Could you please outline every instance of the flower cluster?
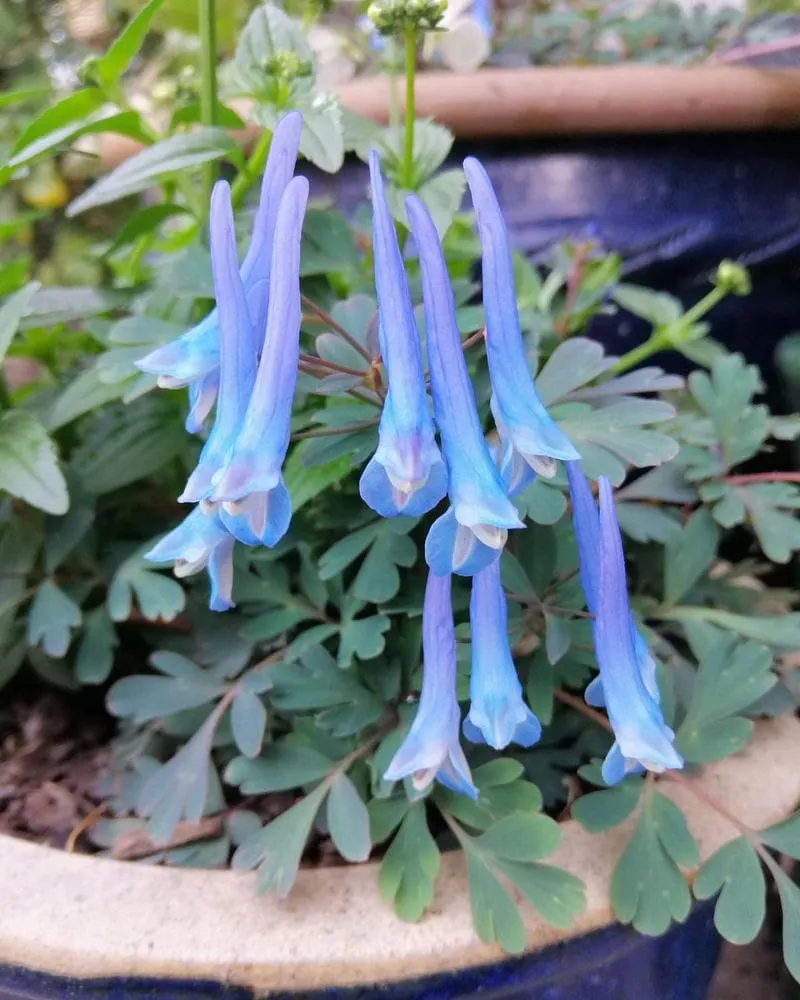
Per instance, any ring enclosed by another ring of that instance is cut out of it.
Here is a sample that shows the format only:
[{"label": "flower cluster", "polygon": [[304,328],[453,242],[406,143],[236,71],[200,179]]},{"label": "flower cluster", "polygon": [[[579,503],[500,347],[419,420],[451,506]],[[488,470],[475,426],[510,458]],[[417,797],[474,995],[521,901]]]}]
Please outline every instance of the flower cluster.
[{"label": "flower cluster", "polygon": [[301,232],[309,186],[304,177],[292,177],[303,119],[295,113],[285,116],[275,131],[265,174],[250,247],[240,269],[238,261],[229,185],[219,181],[213,190],[210,211],[210,245],[216,308],[196,327],[139,362],[141,369],[157,374],[165,387],[190,386],[190,427],[197,430],[216,397],[214,421],[195,467],[179,500],[198,505],[187,518],[148,553],[149,560],[174,563],[177,575],[187,575],[208,566],[212,584],[211,609],[224,610],[232,606],[232,555],[234,538],[246,544],[274,546],[288,530],[292,505],[281,474],[289,443],[291,412],[298,365],[301,315],[299,276]]},{"label": "flower cluster", "polygon": [[[421,270],[432,409],[427,394],[421,347],[398,237],[385,192],[377,153],[369,158],[373,208],[373,242],[379,342],[387,387],[375,450],[358,484],[363,501],[382,517],[424,516],[447,496],[450,506],[431,525],[424,548],[429,571],[423,611],[423,681],[417,716],[385,774],[390,781],[408,777],[420,790],[436,779],[465,794],[477,795],[459,736],[500,749],[512,742],[527,748],[541,737],[541,725],[525,702],[508,641],[506,600],[501,581],[500,558],[510,531],[525,528],[512,499],[537,476],[553,477],[559,461],[566,463],[585,599],[592,617],[599,677],[587,688],[587,701],[606,707],[616,738],[602,771],[610,784],[632,770],[677,768],[683,765],[661,710],[653,660],[629,610],[622,544],[609,483],[601,477],[599,511],[579,464],[580,455],[543,406],[528,367],[518,318],[509,238],[496,196],[484,168],[472,157],[464,162],[481,240],[486,349],[492,392],[491,407],[500,445],[488,446],[464,356],[443,249],[431,215],[419,197],[409,196],[406,207]],[[282,119],[273,138],[251,247],[239,271],[228,186],[218,183],[211,204],[211,252],[217,307],[198,327],[140,362],[166,386],[189,385],[194,394],[193,424],[219,389],[213,426],[180,500],[199,504],[186,520],[151,550],[150,559],[173,562],[179,576],[208,566],[212,581],[212,609],[230,607],[233,541],[273,546],[288,530],[292,506],[280,472],[288,447],[292,400],[299,358],[299,245],[308,186],[304,178],[292,178],[300,127],[298,114]],[[456,658],[450,582],[453,574],[471,578],[472,663],[469,712],[463,723],[456,693]]]}]

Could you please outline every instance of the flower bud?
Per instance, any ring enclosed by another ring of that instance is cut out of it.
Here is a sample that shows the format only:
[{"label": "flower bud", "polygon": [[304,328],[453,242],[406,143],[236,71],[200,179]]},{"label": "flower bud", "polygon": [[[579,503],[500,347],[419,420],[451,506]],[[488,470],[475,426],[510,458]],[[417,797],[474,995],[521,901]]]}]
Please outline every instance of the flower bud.
[{"label": "flower bud", "polygon": [[730,260],[723,260],[719,265],[716,272],[714,283],[723,291],[739,296],[748,295],[751,291],[751,282],[749,274],[746,268]]}]

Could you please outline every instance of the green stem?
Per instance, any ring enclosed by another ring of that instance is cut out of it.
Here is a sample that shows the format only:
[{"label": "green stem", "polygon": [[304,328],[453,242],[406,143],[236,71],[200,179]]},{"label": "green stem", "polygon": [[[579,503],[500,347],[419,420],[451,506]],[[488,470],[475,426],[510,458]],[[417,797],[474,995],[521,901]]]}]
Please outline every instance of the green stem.
[{"label": "green stem", "polygon": [[623,355],[611,369],[614,374],[619,374],[640,364],[654,354],[672,347],[681,342],[694,324],[727,295],[727,289],[716,286],[674,323],[654,330],[647,341]]},{"label": "green stem", "polygon": [[[212,127],[218,124],[218,114],[216,66],[217,61],[216,42],[215,0],[199,0],[199,20],[201,47],[201,68],[202,78],[201,101],[201,123],[207,127]],[[216,178],[217,165],[214,161],[203,165],[203,199],[204,211],[207,211],[212,187]]]},{"label": "green stem", "polygon": [[239,208],[247,191],[263,172],[271,142],[272,133],[267,130],[261,134],[247,161],[243,170],[238,174],[233,183],[231,191],[233,209]]},{"label": "green stem", "polygon": [[0,411],[10,409],[12,405],[12,401],[5,378],[1,369],[0,372]]},{"label": "green stem", "polygon": [[404,141],[401,180],[402,186],[411,191],[414,187],[414,163],[413,159],[414,149],[415,97],[415,82],[417,34],[415,29],[409,28],[405,35],[405,81],[406,85]]}]

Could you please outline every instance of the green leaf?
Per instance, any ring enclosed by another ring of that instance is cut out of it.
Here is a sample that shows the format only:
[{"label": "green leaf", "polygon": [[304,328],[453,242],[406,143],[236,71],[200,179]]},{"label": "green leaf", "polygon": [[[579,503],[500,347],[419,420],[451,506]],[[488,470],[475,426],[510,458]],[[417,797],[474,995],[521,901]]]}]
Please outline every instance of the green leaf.
[{"label": "green leaf", "polygon": [[126,136],[145,144],[150,141],[150,133],[145,130],[141,116],[134,110],[119,111],[108,106],[103,106],[86,117],[66,124],[43,135],[19,150],[9,162],[8,167],[13,170],[30,164],[47,154],[53,154],[59,147],[75,141],[83,136],[100,133],[112,133]]},{"label": "green leaf", "polygon": [[151,24],[153,18],[161,6],[163,0],[150,0],[128,23],[120,34],[101,57],[93,64],[92,68],[99,82],[106,87],[117,82],[130,65],[140,50]]},{"label": "green leaf", "polygon": [[[117,717],[130,718],[138,724],[190,709],[206,705],[218,698],[223,690],[221,681],[184,658],[176,658],[188,666],[167,676],[147,675],[135,675],[120,679],[110,689],[107,696],[107,706],[110,712]],[[157,667],[164,664],[167,654],[151,655],[150,662]]]},{"label": "green leaf", "polygon": [[267,713],[264,704],[257,694],[245,686],[241,686],[237,692],[231,706],[231,722],[234,739],[239,750],[248,758],[254,758],[259,754],[264,738],[267,720]]},{"label": "green leaf", "polygon": [[270,744],[263,749],[261,756],[254,760],[243,757],[233,758],[225,772],[225,781],[238,787],[242,795],[259,795],[301,787],[325,778],[336,766],[336,762],[310,747],[290,744],[282,741]]},{"label": "green leaf", "polygon": [[540,864],[524,864],[500,858],[496,862],[498,871],[508,879],[534,909],[552,926],[567,929],[573,926],[578,916],[586,907],[585,887],[580,879],[568,872],[555,866]]},{"label": "green leaf", "polygon": [[355,598],[377,604],[386,602],[395,597],[400,588],[400,576],[396,567],[412,567],[417,559],[416,545],[405,533],[412,525],[404,526],[399,518],[381,522],[381,532],[372,545],[358,572],[353,584],[352,593]]},{"label": "green leaf", "polygon": [[744,837],[738,837],[717,850],[700,868],[693,883],[693,890],[697,900],[709,899],[719,891],[714,913],[714,923],[722,937],[735,944],[746,944],[754,940],[762,927],[766,913],[766,884],[761,863],[754,849]]},{"label": "green leaf", "polygon": [[616,916],[622,923],[631,923],[638,932],[651,936],[660,935],[668,929],[672,920],[683,922],[690,912],[691,902],[688,887],[678,866],[695,867],[698,863],[697,849],[679,809],[658,792],[651,792],[645,799],[636,827],[615,868],[610,885],[611,902]]},{"label": "green leaf", "polygon": [[49,413],[45,418],[45,426],[51,433],[81,416],[110,402],[119,399],[124,390],[125,386],[118,383],[105,383],[99,377],[98,369],[96,365],[85,370],[72,381],[55,400]]},{"label": "green leaf", "polygon": [[26,312],[33,297],[41,287],[38,282],[31,282],[7,299],[0,308],[0,364],[4,359],[9,346],[19,326],[22,317]]},{"label": "green leaf", "polygon": [[636,285],[621,283],[614,288],[612,295],[613,300],[620,306],[640,318],[647,320],[655,327],[659,327],[674,323],[683,313],[683,306],[679,299],[666,293],[656,291]]},{"label": "green leaf", "polygon": [[370,822],[370,838],[373,844],[382,844],[396,830],[409,809],[409,802],[405,792],[385,798],[373,798],[368,805],[368,810]]},{"label": "green leaf", "polygon": [[166,219],[179,215],[186,215],[188,210],[184,206],[167,203],[150,205],[131,215],[125,222],[114,237],[113,241],[109,249],[109,253],[133,242],[141,236],[155,231]]},{"label": "green leaf", "polygon": [[84,119],[98,109],[107,101],[102,92],[95,88],[85,88],[69,95],[45,110],[22,131],[11,150],[12,157],[39,139],[59,130],[72,123]]},{"label": "green leaf", "polygon": [[339,667],[346,667],[356,657],[361,660],[369,660],[375,658],[383,652],[385,645],[385,633],[389,630],[391,622],[388,616],[382,615],[374,615],[368,617],[349,621],[341,627],[339,651]]},{"label": "green leaf", "polygon": [[396,914],[401,920],[414,922],[420,919],[433,900],[435,880],[440,866],[440,852],[428,828],[424,800],[411,805],[381,863],[379,878],[379,891],[383,902],[393,904]]},{"label": "green leaf", "polygon": [[617,502],[615,507],[620,526],[623,532],[634,540],[644,543],[654,541],[666,545],[680,529],[680,522],[672,513],[660,507],[643,503]]},{"label": "green leaf", "polygon": [[719,759],[742,748],[752,735],[752,723],[737,716],[760,698],[775,685],[777,679],[772,670],[772,655],[766,647],[750,642],[738,645],[710,625],[693,623],[686,626],[687,637],[700,662],[687,712],[677,734],[677,746],[688,761],[702,763]]},{"label": "green leaf", "polygon": [[613,360],[605,357],[602,345],[596,341],[581,337],[573,337],[557,345],[536,378],[537,390],[543,402],[548,405],[565,398],[572,392],[604,374],[613,364]]},{"label": "green leaf", "polygon": [[788,819],[781,823],[770,827],[760,832],[759,836],[763,843],[774,849],[795,859],[800,861],[800,813],[796,813]]},{"label": "green leaf", "polygon": [[224,129],[205,127],[190,133],[172,136],[157,143],[131,157],[77,198],[67,208],[67,217],[73,217],[92,208],[113,202],[142,191],[169,175],[238,153],[236,143]]},{"label": "green leaf", "polygon": [[80,626],[82,618],[79,606],[70,598],[51,580],[45,580],[39,587],[28,614],[27,640],[31,646],[40,646],[50,657],[61,658],[65,656],[71,641],[71,630]]},{"label": "green leaf", "polygon": [[498,943],[505,952],[515,954],[522,952],[526,944],[525,929],[517,905],[480,854],[474,849],[465,845],[467,861],[467,877],[473,924],[478,937],[486,944]]},{"label": "green leaf", "polygon": [[555,851],[562,839],[558,824],[549,817],[541,814],[517,813],[503,818],[489,827],[476,841],[478,848],[482,851],[516,862],[531,862],[540,860]]},{"label": "green leaf", "polygon": [[351,862],[359,862],[368,860],[371,851],[370,824],[369,813],[353,783],[341,770],[336,775],[331,785],[327,803],[327,818],[329,831],[334,844],[342,857]]},{"label": "green leaf", "polygon": [[185,593],[182,587],[174,580],[148,568],[140,553],[136,553],[118,568],[110,584],[106,600],[109,616],[114,622],[125,621],[131,616],[134,595],[144,617],[151,621],[173,621],[185,607]]},{"label": "green leaf", "polygon": [[50,574],[55,571],[86,535],[94,522],[94,510],[90,507],[73,504],[63,517],[51,517],[46,520],[44,551],[45,571]]},{"label": "green leaf", "polygon": [[102,606],[84,614],[84,629],[77,648],[75,663],[75,676],[81,685],[95,685],[104,683],[111,674],[114,661],[114,651],[119,642],[116,632],[107,614],[105,607]]},{"label": "green leaf", "polygon": [[565,620],[545,610],[544,615],[546,628],[545,637],[545,647],[548,661],[552,666],[559,662],[570,648],[572,636]]},{"label": "green leaf", "polygon": [[456,168],[448,170],[441,171],[421,186],[417,193],[427,208],[433,220],[440,237],[444,237],[461,205],[466,185],[466,180],[461,169]]},{"label": "green leaf", "polygon": [[800,982],[800,889],[780,867],[776,866],[772,870],[778,889],[782,908],[783,920],[783,957],[788,970],[796,981]]},{"label": "green leaf", "polygon": [[17,607],[27,598],[28,577],[36,561],[42,542],[40,526],[24,522],[20,517],[0,526],[0,602],[0,663],[7,654],[6,645],[12,635]]},{"label": "green leaf", "polygon": [[565,494],[559,489],[548,484],[546,480],[541,477],[537,477],[532,484],[523,491],[515,500],[515,505],[519,508],[521,516],[526,516],[538,524],[551,525],[559,521],[566,510],[567,502]]},{"label": "green leaf", "polygon": [[628,776],[615,786],[583,795],[572,804],[572,817],[588,831],[592,833],[599,833],[619,825],[627,819],[639,803],[643,787],[643,782],[640,776]]},{"label": "green leaf", "polygon": [[350,458],[345,455],[319,465],[309,466],[304,464],[304,458],[314,440],[303,440],[290,453],[284,466],[284,481],[291,497],[293,514],[330,487],[344,479],[351,471]]},{"label": "green leaf", "polygon": [[253,96],[262,96],[266,81],[265,64],[280,52],[292,52],[304,63],[313,64],[313,54],[300,23],[292,18],[277,6],[269,3],[264,3],[255,8],[241,32],[236,47],[234,63],[237,78]]},{"label": "green leaf", "polygon": [[317,814],[328,791],[328,787],[324,782],[276,819],[248,838],[236,849],[232,863],[235,868],[247,870],[258,865],[256,888],[258,892],[275,891],[280,898],[284,898],[289,892],[296,878],[303,852]]},{"label": "green leaf", "polygon": [[751,523],[764,553],[772,562],[787,563],[794,552],[800,549],[800,523],[795,512],[800,506],[800,489],[790,484],[778,483],[765,483],[735,488],[735,496],[745,507]]},{"label": "green leaf", "polygon": [[59,466],[55,445],[41,424],[30,413],[20,410],[12,410],[0,415],[0,484],[5,491],[24,500],[33,506],[52,514],[65,514],[69,504],[66,482]]},{"label": "green leaf", "polygon": [[140,815],[149,817],[147,831],[156,843],[164,843],[169,840],[178,822],[183,819],[189,822],[197,822],[203,814],[212,784],[211,775],[217,776],[210,762],[212,743],[218,720],[217,712],[213,712],[185,745],[165,764],[160,767],[145,780],[138,798],[137,809]]},{"label": "green leaf", "polygon": [[695,512],[679,532],[675,531],[665,547],[664,576],[664,599],[669,604],[674,604],[690,590],[703,576],[715,560],[721,534],[719,528],[707,509],[702,508]]}]

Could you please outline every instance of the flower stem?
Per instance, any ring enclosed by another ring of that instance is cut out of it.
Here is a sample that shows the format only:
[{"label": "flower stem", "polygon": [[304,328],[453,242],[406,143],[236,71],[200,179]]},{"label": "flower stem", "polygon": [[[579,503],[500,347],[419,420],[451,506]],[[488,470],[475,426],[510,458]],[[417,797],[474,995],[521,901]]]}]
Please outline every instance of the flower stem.
[{"label": "flower stem", "polygon": [[416,52],[417,34],[416,29],[410,27],[405,33],[405,81],[406,87],[404,141],[401,175],[401,183],[403,187],[410,190],[414,190],[414,157],[415,91]]},{"label": "flower stem", "polygon": [[[217,111],[216,42],[215,0],[199,0],[199,25],[201,45],[201,122],[205,127],[214,127],[218,120]],[[216,178],[216,163],[212,161],[203,165],[203,201],[204,211],[207,211],[212,187]]]},{"label": "flower stem", "polygon": [[727,476],[723,478],[724,482],[732,486],[760,483],[783,482],[800,483],[800,472],[767,472],[763,473],[746,474]]},{"label": "flower stem", "polygon": [[675,322],[663,327],[656,327],[647,341],[620,357],[611,370],[616,375],[640,364],[654,354],[678,345],[688,340],[693,325],[699,320],[727,294],[727,288],[716,286]]}]

